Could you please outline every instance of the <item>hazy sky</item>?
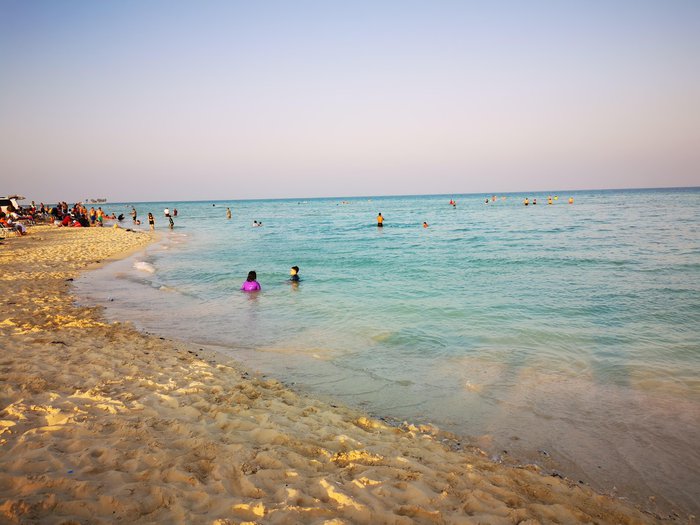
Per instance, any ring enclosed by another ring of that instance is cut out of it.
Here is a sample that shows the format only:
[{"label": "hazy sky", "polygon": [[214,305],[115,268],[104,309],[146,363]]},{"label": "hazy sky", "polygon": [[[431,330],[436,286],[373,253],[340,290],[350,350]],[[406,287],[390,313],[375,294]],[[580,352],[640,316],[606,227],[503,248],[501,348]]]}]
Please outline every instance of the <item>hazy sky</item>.
[{"label": "hazy sky", "polygon": [[0,0],[0,194],[17,193],[45,201],[106,197],[113,201],[256,198],[525,191],[565,189],[700,185],[700,0],[466,1],[190,1]]}]

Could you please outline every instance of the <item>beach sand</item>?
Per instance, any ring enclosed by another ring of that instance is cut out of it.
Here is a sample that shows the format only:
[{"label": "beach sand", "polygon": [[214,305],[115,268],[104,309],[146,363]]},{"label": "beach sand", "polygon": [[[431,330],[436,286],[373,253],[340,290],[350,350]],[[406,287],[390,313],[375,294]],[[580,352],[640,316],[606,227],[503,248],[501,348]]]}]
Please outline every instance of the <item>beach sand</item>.
[{"label": "beach sand", "polygon": [[292,391],[275,380],[249,372],[227,358],[199,347],[138,332],[128,323],[106,323],[99,308],[74,307],[69,282],[82,270],[148,244],[152,234],[108,228],[70,229],[36,226],[27,237],[6,239],[0,249],[0,340],[0,523],[271,523],[380,524],[437,523],[464,524],[607,523],[614,524],[659,523],[659,519],[611,496],[600,495],[578,482],[545,475],[534,465],[508,466],[493,462],[476,448],[465,448],[433,427],[392,426],[353,410],[329,404]]}]

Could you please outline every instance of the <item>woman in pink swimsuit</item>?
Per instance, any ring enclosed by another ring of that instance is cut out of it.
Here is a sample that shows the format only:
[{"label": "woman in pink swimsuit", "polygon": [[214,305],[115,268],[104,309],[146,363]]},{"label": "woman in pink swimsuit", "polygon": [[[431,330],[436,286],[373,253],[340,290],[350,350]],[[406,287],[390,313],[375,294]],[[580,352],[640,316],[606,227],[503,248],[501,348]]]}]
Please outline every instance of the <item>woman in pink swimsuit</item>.
[{"label": "woman in pink swimsuit", "polygon": [[261,290],[261,285],[256,281],[257,276],[255,271],[249,271],[247,279],[242,285],[240,290],[247,292],[257,291]]}]

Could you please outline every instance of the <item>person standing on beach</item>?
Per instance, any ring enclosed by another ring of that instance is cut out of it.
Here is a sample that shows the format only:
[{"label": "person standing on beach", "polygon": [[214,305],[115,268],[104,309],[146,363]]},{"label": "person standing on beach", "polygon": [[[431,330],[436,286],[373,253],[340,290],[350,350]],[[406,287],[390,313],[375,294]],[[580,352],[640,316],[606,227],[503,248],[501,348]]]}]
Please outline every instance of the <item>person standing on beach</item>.
[{"label": "person standing on beach", "polygon": [[380,212],[377,217],[377,227],[383,227],[383,223],[384,219],[381,213],[382,212]]},{"label": "person standing on beach", "polygon": [[152,213],[150,211],[148,214],[148,220],[151,231],[155,229],[154,222],[154,217]]},{"label": "person standing on beach", "polygon": [[232,215],[230,208],[227,207],[226,212],[226,217],[227,219],[231,219]]},{"label": "person standing on beach", "polygon": [[132,206],[131,214],[133,222],[136,223],[137,217],[137,213],[136,209]]}]

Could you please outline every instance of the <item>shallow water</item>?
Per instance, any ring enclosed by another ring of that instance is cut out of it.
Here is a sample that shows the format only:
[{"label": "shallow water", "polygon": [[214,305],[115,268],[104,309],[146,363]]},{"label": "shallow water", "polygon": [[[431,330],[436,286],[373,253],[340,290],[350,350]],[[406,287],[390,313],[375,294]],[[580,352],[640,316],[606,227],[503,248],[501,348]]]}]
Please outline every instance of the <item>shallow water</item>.
[{"label": "shallow water", "polygon": [[[432,424],[469,437],[494,454],[541,462],[606,491],[616,491],[638,502],[657,494],[660,507],[698,512],[700,452],[700,189],[592,191],[561,194],[551,207],[540,194],[537,206],[522,206],[523,195],[508,195],[486,205],[483,196],[456,196],[457,208],[447,205],[451,196],[215,202],[137,203],[140,216],[153,211],[164,239],[139,255],[82,276],[75,284],[82,301],[106,305],[108,319],[131,320],[148,331],[219,347],[249,365],[305,389],[384,416]],[[238,290],[250,269],[256,270],[263,292],[250,295]],[[175,230],[169,231],[161,211],[166,207],[179,209]],[[297,287],[287,282],[289,267],[299,265],[302,281]],[[128,215],[131,206],[115,204],[105,208]],[[374,218],[381,210],[386,227],[377,229]],[[225,218],[226,206],[234,212],[231,221]],[[253,220],[263,221],[260,228],[250,227]]]}]

